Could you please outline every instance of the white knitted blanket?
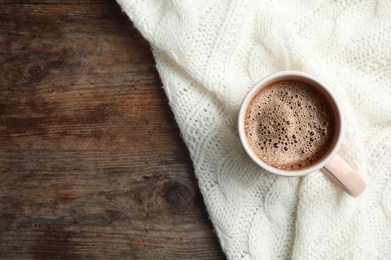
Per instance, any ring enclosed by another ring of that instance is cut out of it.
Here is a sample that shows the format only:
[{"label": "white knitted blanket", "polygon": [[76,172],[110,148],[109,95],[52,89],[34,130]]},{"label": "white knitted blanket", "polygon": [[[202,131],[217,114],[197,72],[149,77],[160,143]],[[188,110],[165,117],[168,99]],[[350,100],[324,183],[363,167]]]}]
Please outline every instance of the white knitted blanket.
[{"label": "white knitted blanket", "polygon": [[[152,46],[160,77],[194,164],[195,172],[209,214],[224,251],[229,259],[391,259],[391,1],[339,0],[318,1],[304,0],[231,0],[116,0]],[[300,70],[312,74],[328,84],[337,95],[344,110],[347,129],[340,153],[368,182],[368,189],[358,198],[354,199],[335,186],[320,171],[303,178],[276,177],[257,167],[248,157],[241,146],[237,131],[237,115],[242,99],[253,84],[270,73],[288,69]]]}]

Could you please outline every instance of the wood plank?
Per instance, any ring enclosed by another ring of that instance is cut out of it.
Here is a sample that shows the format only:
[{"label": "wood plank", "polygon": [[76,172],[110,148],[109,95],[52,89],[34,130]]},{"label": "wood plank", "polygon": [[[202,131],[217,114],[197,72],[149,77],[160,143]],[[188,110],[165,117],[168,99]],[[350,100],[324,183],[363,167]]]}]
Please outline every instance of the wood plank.
[{"label": "wood plank", "polygon": [[77,259],[181,259],[186,258],[209,259],[225,259],[206,212],[194,175],[189,153],[181,140],[179,131],[169,107],[158,76],[148,44],[136,30],[114,1],[74,0],[10,1],[0,0],[0,102],[0,259],[35,259],[54,258]]},{"label": "wood plank", "polygon": [[111,4],[116,4],[116,0],[0,0],[0,4],[65,4],[69,3],[78,4],[96,4],[100,3]]},{"label": "wood plank", "polygon": [[58,149],[91,150],[101,149],[120,150],[128,149],[143,150],[182,149],[183,145],[178,138],[178,130],[170,110],[167,107],[167,100],[154,67],[154,62],[147,42],[143,39],[117,5],[108,5],[59,4],[55,5],[0,5],[0,60],[3,65],[0,71],[1,84],[0,97],[0,146],[4,149]]},{"label": "wood plank", "polygon": [[153,152],[63,151],[14,151],[0,152],[1,181],[0,186],[0,257],[5,258],[11,257],[22,258],[64,257],[71,258],[101,258],[166,259],[191,258],[216,259],[220,258],[217,239],[211,231],[212,228],[203,209],[202,200],[195,182],[187,155],[179,152]]}]

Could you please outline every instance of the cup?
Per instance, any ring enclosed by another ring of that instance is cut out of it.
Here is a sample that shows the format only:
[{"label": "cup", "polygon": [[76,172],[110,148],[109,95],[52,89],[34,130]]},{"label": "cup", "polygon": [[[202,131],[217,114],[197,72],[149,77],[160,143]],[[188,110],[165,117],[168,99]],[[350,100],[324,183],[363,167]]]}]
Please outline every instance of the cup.
[{"label": "cup", "polygon": [[[252,160],[261,167],[269,172],[280,176],[291,177],[297,177],[304,176],[319,170],[328,176],[332,181],[338,185],[351,196],[356,197],[360,195],[366,188],[366,181],[346,163],[337,153],[343,139],[344,123],[343,114],[339,103],[334,93],[322,82],[311,75],[303,72],[289,70],[277,72],[266,77],[259,81],[249,90],[242,103],[239,111],[238,122],[238,131],[241,142],[245,150]],[[245,128],[247,112],[251,102],[260,91],[274,83],[282,81],[297,81],[302,82],[311,86],[326,99],[329,104],[333,114],[334,122],[334,135],[330,138],[331,141],[327,149],[320,158],[313,163],[305,167],[298,169],[281,169],[271,165],[262,160],[251,145],[247,136]]]}]

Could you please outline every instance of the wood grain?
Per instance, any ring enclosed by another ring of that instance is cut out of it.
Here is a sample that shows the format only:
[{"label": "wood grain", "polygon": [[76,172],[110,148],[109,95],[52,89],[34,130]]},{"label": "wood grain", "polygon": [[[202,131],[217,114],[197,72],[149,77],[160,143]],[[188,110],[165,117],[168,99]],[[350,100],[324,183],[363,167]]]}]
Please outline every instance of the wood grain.
[{"label": "wood grain", "polygon": [[76,4],[74,3],[81,4],[97,4],[99,3],[112,4],[116,1],[114,0],[0,0],[0,4],[67,4],[71,3]]},{"label": "wood grain", "polygon": [[76,259],[225,259],[207,215],[197,184],[188,152],[182,141],[155,68],[149,45],[136,30],[114,1],[0,1],[0,103],[0,259],[36,259],[53,258]]},{"label": "wood grain", "polygon": [[22,148],[27,149],[138,149],[174,149],[179,147],[177,133],[170,131],[176,124],[168,112],[166,100],[147,44],[122,14],[116,5],[64,5],[7,5],[0,7],[0,21],[8,30],[1,34],[1,52],[3,68],[0,72],[2,87],[0,94],[0,101],[2,114],[0,130],[0,143],[4,149]]}]

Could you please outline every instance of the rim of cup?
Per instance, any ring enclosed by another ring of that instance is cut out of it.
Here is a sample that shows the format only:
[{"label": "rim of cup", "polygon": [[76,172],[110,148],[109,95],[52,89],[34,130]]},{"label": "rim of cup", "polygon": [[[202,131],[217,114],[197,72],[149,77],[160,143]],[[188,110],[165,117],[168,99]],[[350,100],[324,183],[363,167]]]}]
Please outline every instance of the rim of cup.
[{"label": "rim of cup", "polygon": [[[342,142],[344,128],[342,111],[340,105],[336,96],[328,86],[324,83],[310,74],[299,71],[291,70],[284,71],[281,71],[268,75],[253,85],[244,98],[240,107],[238,119],[238,131],[241,142],[246,152],[254,162],[264,169],[272,173],[282,176],[294,177],[303,176],[321,169],[335,156]],[[245,130],[245,122],[248,106],[258,92],[265,87],[273,83],[285,80],[297,80],[309,84],[320,92],[328,101],[333,111],[335,128],[334,135],[330,146],[326,153],[318,160],[314,163],[306,167],[299,169],[289,170],[285,170],[274,167],[264,162],[258,157],[249,143],[248,143]]]}]

